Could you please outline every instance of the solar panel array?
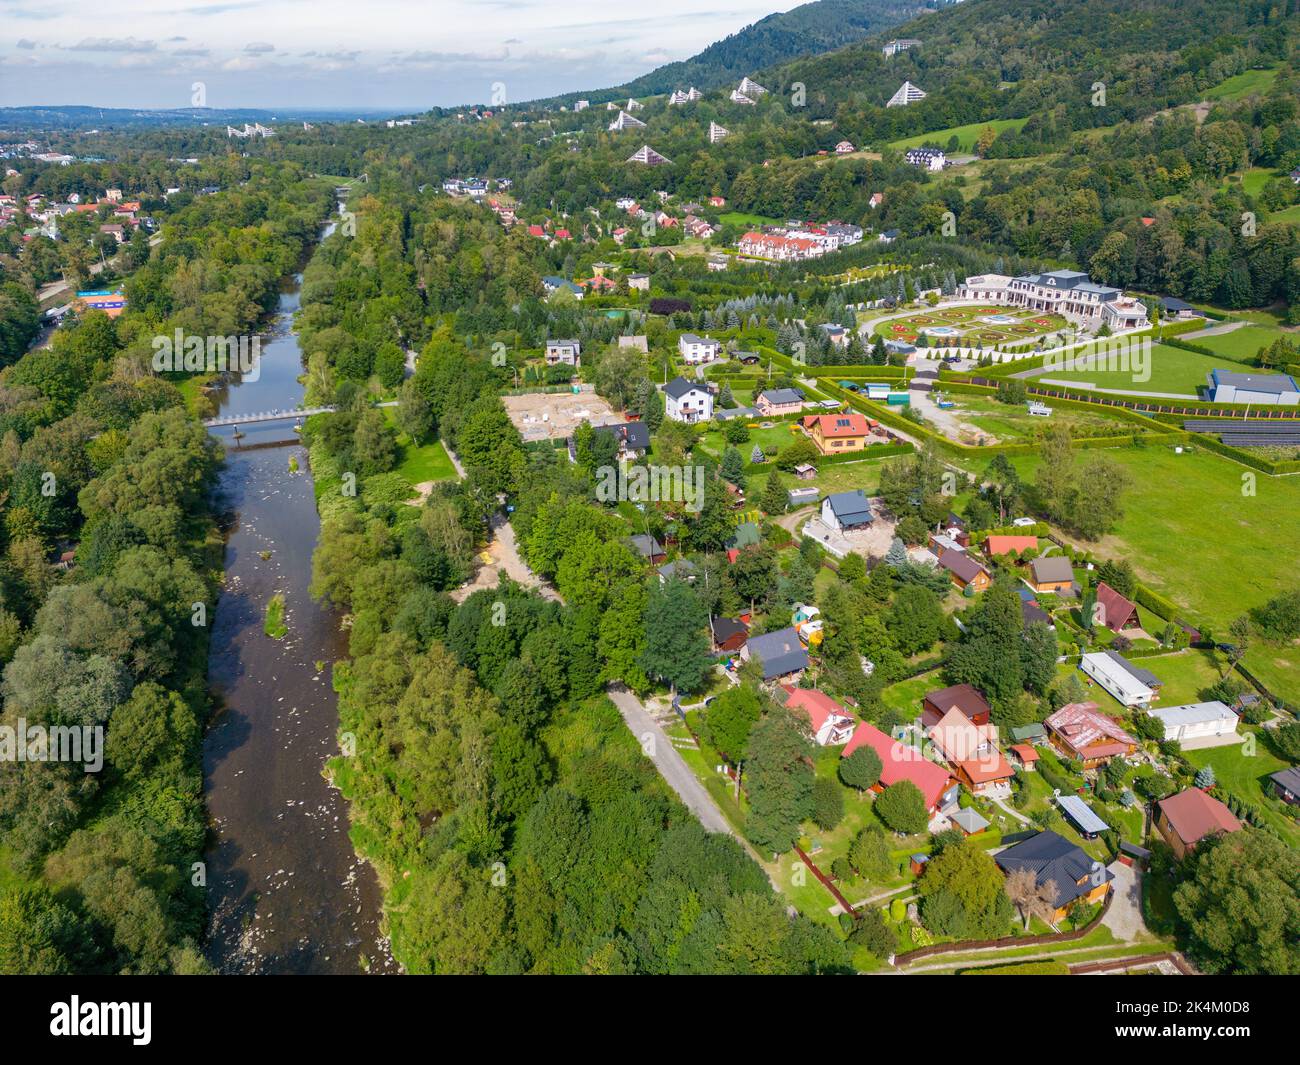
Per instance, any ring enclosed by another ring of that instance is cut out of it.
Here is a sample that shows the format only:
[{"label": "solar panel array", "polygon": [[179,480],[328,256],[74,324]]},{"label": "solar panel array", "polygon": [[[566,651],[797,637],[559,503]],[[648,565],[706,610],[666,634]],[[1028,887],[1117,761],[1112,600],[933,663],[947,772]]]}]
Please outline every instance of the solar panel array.
[{"label": "solar panel array", "polygon": [[1235,447],[1300,447],[1300,418],[1275,421],[1250,421],[1239,419],[1198,419],[1184,421],[1183,426],[1188,432],[1218,435],[1223,444]]}]

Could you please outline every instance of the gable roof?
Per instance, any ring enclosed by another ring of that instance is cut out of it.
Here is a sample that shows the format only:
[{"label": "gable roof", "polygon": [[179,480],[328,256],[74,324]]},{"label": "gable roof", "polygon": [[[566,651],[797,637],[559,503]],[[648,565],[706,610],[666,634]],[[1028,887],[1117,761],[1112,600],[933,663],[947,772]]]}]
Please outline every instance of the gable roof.
[{"label": "gable roof", "polygon": [[1037,550],[1038,536],[1002,535],[989,535],[985,541],[985,551],[990,555],[1002,555],[1012,551],[1022,552],[1028,549]]},{"label": "gable roof", "polygon": [[801,421],[806,430],[817,429],[823,437],[839,438],[865,436],[870,431],[866,416],[855,414],[846,414],[807,415]]},{"label": "gable roof", "polygon": [[1086,752],[1089,757],[1107,757],[1125,753],[1128,749],[1137,745],[1137,740],[1125,731],[1117,721],[1101,713],[1096,702],[1067,703],[1044,721],[1046,728],[1060,736],[1070,748],[1081,753]]},{"label": "gable roof", "polygon": [[784,688],[787,695],[785,705],[788,709],[802,711],[807,714],[811,723],[815,735],[831,717],[853,720],[846,709],[840,704],[824,693],[816,689],[794,688]]},{"label": "gable roof", "polygon": [[1074,578],[1072,566],[1069,559],[1062,555],[1053,555],[1034,559],[1030,564],[1031,572],[1036,583],[1046,583],[1066,581],[1072,582]]},{"label": "gable roof", "polygon": [[987,575],[988,571],[975,557],[964,551],[958,550],[946,550],[938,558],[939,565],[956,576],[964,583],[968,584],[975,579],[982,573]]},{"label": "gable roof", "polygon": [[972,808],[962,808],[950,814],[950,819],[968,834],[975,834],[982,831],[990,825],[989,821]]},{"label": "gable roof", "polygon": [[951,776],[946,768],[925,758],[919,750],[893,739],[871,724],[864,722],[858,725],[853,736],[843,749],[842,756],[847,757],[860,746],[869,746],[875,750],[882,763],[880,786],[886,787],[903,780],[909,780],[921,790],[927,809],[933,809],[948,786]]},{"label": "gable roof", "polygon": [[869,500],[861,489],[830,494],[823,501],[831,510],[837,520],[844,524],[859,524],[873,522],[874,517]]},{"label": "gable roof", "polygon": [[788,627],[777,631],[749,638],[747,645],[750,657],[758,657],[763,669],[763,678],[767,680],[807,668],[810,661],[794,627]]},{"label": "gable roof", "polygon": [[1190,789],[1161,800],[1157,804],[1178,837],[1185,845],[1191,845],[1208,835],[1220,832],[1233,832],[1241,829],[1241,823],[1223,803],[1197,788]]},{"label": "gable roof", "polygon": [[934,705],[942,715],[954,708],[960,709],[968,718],[991,714],[991,707],[981,693],[970,684],[958,684],[926,693],[924,697],[925,701]]},{"label": "gable roof", "polygon": [[1079,847],[1052,830],[1041,832],[994,855],[995,862],[1006,874],[1018,869],[1028,869],[1034,872],[1037,884],[1041,886],[1050,880],[1056,885],[1055,906],[1062,907],[1092,890],[1094,876],[1101,882],[1113,881],[1113,874]]},{"label": "gable roof", "polygon": [[1300,766],[1293,766],[1270,775],[1270,779],[1294,795],[1300,795]]},{"label": "gable roof", "polygon": [[768,403],[775,405],[781,405],[802,403],[805,397],[801,391],[795,388],[779,388],[762,391],[757,398],[766,399]]},{"label": "gable roof", "polygon": [[639,421],[599,426],[594,427],[594,432],[605,432],[612,433],[621,444],[628,449],[648,449],[650,445],[650,432],[647,423]]},{"label": "gable roof", "polygon": [[1141,683],[1153,688],[1161,687],[1163,682],[1152,672],[1135,664],[1124,658],[1118,653],[1112,650],[1106,650],[1103,654],[1122,669]]},{"label": "gable roof", "polygon": [[711,632],[715,643],[721,644],[737,635],[748,636],[748,627],[738,619],[723,617],[713,617],[710,622]]},{"label": "gable roof", "polygon": [[678,376],[663,386],[663,392],[675,399],[681,399],[692,391],[706,392],[699,385],[682,376]]},{"label": "gable roof", "polygon": [[1104,582],[1099,582],[1096,589],[1096,600],[1103,608],[1102,620],[1106,627],[1118,632],[1129,622],[1136,612],[1136,605]]}]

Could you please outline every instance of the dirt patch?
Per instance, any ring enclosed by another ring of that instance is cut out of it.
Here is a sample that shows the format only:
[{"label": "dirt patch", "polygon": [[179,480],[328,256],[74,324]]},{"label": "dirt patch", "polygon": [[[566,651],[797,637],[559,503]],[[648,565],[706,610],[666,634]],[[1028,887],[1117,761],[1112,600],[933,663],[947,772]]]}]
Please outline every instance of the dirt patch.
[{"label": "dirt patch", "polygon": [[544,439],[567,438],[585,420],[594,425],[621,423],[623,419],[606,400],[590,390],[577,393],[568,392],[551,394],[537,393],[501,397],[512,422],[519,431],[525,442]]}]

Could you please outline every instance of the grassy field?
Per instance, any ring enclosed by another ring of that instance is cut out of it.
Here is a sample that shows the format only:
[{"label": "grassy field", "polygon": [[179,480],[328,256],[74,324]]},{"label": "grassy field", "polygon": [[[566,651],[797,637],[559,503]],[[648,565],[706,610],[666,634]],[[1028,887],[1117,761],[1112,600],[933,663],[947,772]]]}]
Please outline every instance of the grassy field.
[{"label": "grassy field", "polygon": [[1009,129],[1018,131],[1027,122],[1027,118],[1016,119],[996,119],[959,126],[901,139],[890,143],[891,148],[902,150],[927,144],[937,144],[946,150],[951,139],[956,136],[960,151],[968,152],[972,151],[982,131],[990,126],[999,134]]},{"label": "grassy field", "polygon": [[[1279,534],[1300,527],[1300,478],[1257,476],[1237,464],[1202,450],[1176,455],[1170,446],[1106,450],[1105,455],[1127,470],[1132,483],[1116,530],[1095,547],[1101,557],[1130,559],[1143,582],[1187,611],[1188,619],[1224,632],[1233,619],[1297,584],[1293,551],[1279,549]],[[1255,646],[1245,660],[1283,697],[1300,703],[1300,648]],[[1023,476],[1032,478],[1037,456],[1022,456],[1013,460]]]},{"label": "grassy field", "polygon": [[1058,409],[1048,418],[1030,415],[1025,405],[1008,405],[988,397],[955,393],[945,397],[957,404],[951,413],[961,417],[975,428],[982,430],[1004,442],[1031,442],[1041,438],[1050,425],[1066,425],[1076,437],[1102,436],[1132,432],[1140,426],[1088,410]]},{"label": "grassy field", "polygon": [[[1100,388],[1137,393],[1170,393],[1196,398],[1198,388],[1205,385],[1208,373],[1216,368],[1241,369],[1229,360],[1225,366],[1225,360],[1163,344],[1152,344],[1148,360],[1141,351],[1128,358],[1122,353],[1100,354],[1094,366],[1080,365],[1065,369],[1053,369],[1042,374],[1041,378],[1087,384]],[[1223,337],[1205,338],[1197,343],[1218,341],[1235,334],[1227,334]],[[1086,355],[1078,361],[1086,364]],[[1246,332],[1254,327],[1247,327],[1239,332]]]},{"label": "grassy field", "polygon": [[719,214],[719,221],[725,225],[729,224],[740,227],[747,226],[776,225],[782,224],[784,220],[766,216],[735,211],[729,211]]},{"label": "grassy field", "polygon": [[[1282,811],[1280,801],[1267,798],[1264,790],[1268,783],[1268,776],[1287,767],[1288,763],[1279,760],[1261,740],[1251,744],[1234,745],[1186,752],[1187,759],[1198,768],[1208,765],[1213,767],[1218,785],[1239,796],[1259,812],[1267,824],[1277,829],[1294,846],[1300,845],[1300,826]],[[1243,727],[1242,731],[1248,734],[1254,731]]]},{"label": "grassy field", "polygon": [[1252,324],[1233,331],[1213,336],[1197,338],[1188,342],[1207,347],[1226,358],[1244,362],[1253,361],[1259,349],[1268,346],[1281,336],[1286,336],[1294,342],[1300,340],[1300,334],[1266,326]]},{"label": "grassy field", "polygon": [[1204,96],[1208,100],[1227,102],[1234,102],[1240,100],[1253,93],[1265,93],[1275,80],[1278,73],[1277,67],[1247,71],[1229,78],[1205,92]]},{"label": "grassy field", "polygon": [[417,446],[411,444],[409,438],[403,434],[398,441],[402,456],[397,472],[413,486],[424,482],[456,479],[456,472],[442,442],[438,439],[427,445]]}]

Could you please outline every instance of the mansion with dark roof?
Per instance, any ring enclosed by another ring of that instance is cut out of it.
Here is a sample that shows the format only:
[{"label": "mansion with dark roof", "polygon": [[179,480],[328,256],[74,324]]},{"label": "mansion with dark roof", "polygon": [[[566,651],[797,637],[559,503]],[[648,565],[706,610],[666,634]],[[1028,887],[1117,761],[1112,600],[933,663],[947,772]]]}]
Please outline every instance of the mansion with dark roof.
[{"label": "mansion with dark roof", "polygon": [[1043,273],[1016,277],[992,274],[967,277],[958,288],[957,295],[960,299],[981,300],[1061,315],[1073,324],[1095,330],[1105,324],[1113,331],[1145,328],[1150,325],[1146,307],[1141,301],[1125,296],[1119,288],[1093,283],[1088,274],[1079,271],[1057,270]]}]

